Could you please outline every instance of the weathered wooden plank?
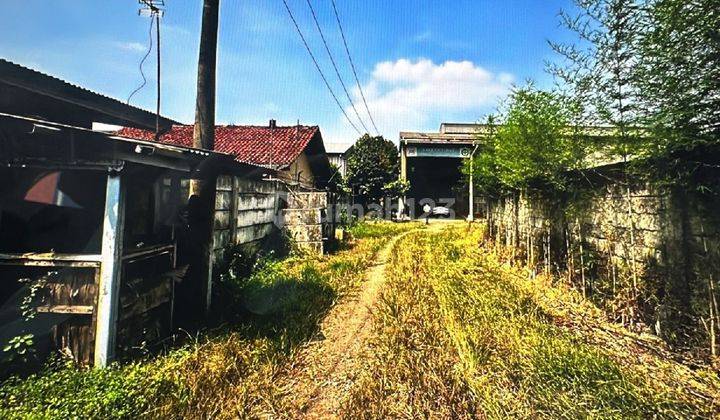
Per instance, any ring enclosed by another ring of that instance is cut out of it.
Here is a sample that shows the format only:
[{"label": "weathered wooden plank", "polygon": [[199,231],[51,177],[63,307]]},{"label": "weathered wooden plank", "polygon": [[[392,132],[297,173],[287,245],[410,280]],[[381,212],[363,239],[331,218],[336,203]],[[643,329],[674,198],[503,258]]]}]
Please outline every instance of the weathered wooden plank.
[{"label": "weathered wooden plank", "polygon": [[224,175],[222,175],[217,177],[216,186],[216,190],[219,191],[231,191],[232,189],[232,184],[233,178],[230,176]]},{"label": "weathered wooden plank", "polygon": [[275,183],[271,182],[263,181],[257,181],[240,178],[238,185],[240,194],[249,192],[254,193],[258,193],[273,194],[276,192],[276,188]]},{"label": "weathered wooden plank", "polygon": [[128,319],[147,312],[164,304],[170,302],[172,295],[172,285],[169,279],[165,279],[159,284],[139,296],[126,296],[121,303],[121,311],[119,321],[124,321]]},{"label": "weathered wooden plank", "polygon": [[213,245],[214,249],[217,249],[225,247],[231,244],[232,236],[231,230],[228,229],[224,230],[217,230],[213,232]]},{"label": "weathered wooden plank", "polygon": [[69,314],[88,315],[92,315],[94,311],[94,307],[91,305],[45,305],[36,307],[35,310],[40,313],[48,313]]},{"label": "weathered wooden plank", "polygon": [[68,315],[69,319],[53,327],[51,331],[51,337],[55,348],[60,349],[64,349],[70,352],[75,360],[84,364],[88,364],[93,361],[94,351],[95,332],[93,328],[93,317],[89,316],[78,316]]},{"label": "weathered wooden plank", "polygon": [[227,210],[216,210],[215,212],[214,225],[214,229],[229,229],[231,221],[231,212]]},{"label": "weathered wooden plank", "polygon": [[53,276],[42,289],[42,302],[47,305],[76,306],[91,306],[95,305],[97,298],[98,286],[95,282],[96,270],[84,268],[63,269],[58,276]]},{"label": "weathered wooden plank", "polygon": [[216,191],[216,197],[215,210],[230,210],[232,203],[232,191]]}]

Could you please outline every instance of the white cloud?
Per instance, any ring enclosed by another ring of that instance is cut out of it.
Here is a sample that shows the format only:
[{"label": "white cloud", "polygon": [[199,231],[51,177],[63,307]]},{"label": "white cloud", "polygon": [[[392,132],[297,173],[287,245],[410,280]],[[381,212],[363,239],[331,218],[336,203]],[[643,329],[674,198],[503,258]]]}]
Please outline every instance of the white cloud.
[{"label": "white cloud", "polygon": [[[364,85],[363,89],[371,111],[381,133],[390,139],[397,140],[400,131],[414,131],[437,130],[440,122],[460,119],[471,122],[476,120],[494,108],[501,97],[507,95],[514,79],[512,75],[507,73],[495,74],[470,61],[447,61],[439,65],[427,59],[415,60],[402,59],[395,61],[388,61],[377,63],[373,71],[371,80]],[[336,130],[328,130],[334,139],[353,137],[346,122]],[[359,110],[364,110],[359,93],[356,89],[354,99]],[[366,117],[366,112],[361,112],[362,117]],[[347,109],[348,115],[355,116]]]},{"label": "white cloud", "polygon": [[116,42],[115,45],[116,47],[126,51],[137,52],[146,52],[148,49],[148,45],[144,45],[140,43],[136,42]]}]

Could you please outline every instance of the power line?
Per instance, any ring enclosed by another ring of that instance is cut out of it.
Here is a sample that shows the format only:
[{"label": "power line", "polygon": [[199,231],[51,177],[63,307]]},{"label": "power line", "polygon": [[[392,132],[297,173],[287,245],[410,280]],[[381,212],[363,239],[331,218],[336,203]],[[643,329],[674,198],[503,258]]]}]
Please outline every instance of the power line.
[{"label": "power line", "polygon": [[377,134],[380,135],[380,133],[376,125],[369,108],[358,77],[348,46],[342,25],[336,7],[335,0],[331,0],[332,5],[334,12],[340,31],[343,42],[352,70],[358,88],[365,107],[371,122]]},{"label": "power line", "polygon": [[147,79],[144,73],[143,68],[144,63],[147,59],[152,51],[153,43],[153,39],[152,32],[154,24],[154,20],[151,19],[149,29],[149,45],[147,51],[141,60],[139,64],[139,70],[143,81],[128,97],[126,102],[129,106],[131,100],[133,96],[143,88],[147,83]]},{"label": "power line", "polygon": [[326,51],[328,55],[336,74],[345,93],[353,109],[355,114],[363,127],[366,133],[369,133],[369,131],[363,120],[358,112],[345,84],[341,76],[336,63],[331,52],[318,20],[314,9],[312,5],[310,0],[306,0],[311,12],[314,21],[323,42]]},{"label": "power line", "polygon": [[288,5],[286,0],[282,0],[285,7],[301,39],[317,70],[321,76],[328,90],[345,117],[349,123],[358,134],[358,135],[362,135],[362,134],[349,117],[328,82],[309,46],[291,10]]}]

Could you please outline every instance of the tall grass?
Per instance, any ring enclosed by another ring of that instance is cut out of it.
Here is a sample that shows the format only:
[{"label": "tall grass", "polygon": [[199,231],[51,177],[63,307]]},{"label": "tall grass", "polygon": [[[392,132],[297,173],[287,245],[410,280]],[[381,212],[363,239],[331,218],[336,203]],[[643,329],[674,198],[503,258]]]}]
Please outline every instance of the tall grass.
[{"label": "tall grass", "polygon": [[27,378],[11,378],[0,385],[0,418],[130,418],[134,417],[167,418],[223,418],[281,416],[286,404],[283,400],[287,390],[277,389],[276,378],[282,367],[291,364],[296,350],[317,333],[319,322],[336,302],[355,292],[362,281],[364,272],[380,249],[392,235],[415,226],[379,223],[367,228],[360,224],[353,228],[353,240],[340,253],[318,258],[294,258],[281,261],[267,259],[258,264],[237,290],[236,308],[240,321],[220,331],[209,332],[196,338],[194,342],[155,358],[103,369],[81,369],[62,361],[49,364],[45,371]]},{"label": "tall grass", "polygon": [[531,280],[521,272],[501,264],[481,247],[482,231],[455,228],[442,233],[424,232],[412,234],[399,244],[387,272],[388,283],[376,314],[375,334],[362,371],[344,406],[346,417],[373,418],[395,417],[468,418],[483,417],[496,418],[695,418],[717,416],[718,381],[715,373],[695,372],[635,345],[635,336],[603,336],[608,342],[606,346],[594,330],[604,325],[597,311],[582,303],[569,291],[553,287],[550,281]]}]

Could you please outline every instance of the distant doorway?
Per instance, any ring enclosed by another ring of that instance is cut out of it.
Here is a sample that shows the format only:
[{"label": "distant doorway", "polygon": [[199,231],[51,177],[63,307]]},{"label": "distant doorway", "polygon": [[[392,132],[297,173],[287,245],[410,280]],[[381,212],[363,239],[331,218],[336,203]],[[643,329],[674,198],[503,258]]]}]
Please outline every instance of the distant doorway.
[{"label": "distant doorway", "polygon": [[456,218],[467,218],[468,208],[466,186],[460,170],[463,158],[429,157],[414,157],[407,160],[407,178],[410,183],[410,189],[406,195],[408,204],[414,205],[414,216],[418,217],[423,214],[422,208],[426,199],[432,200],[436,205],[449,207],[454,213]]}]

